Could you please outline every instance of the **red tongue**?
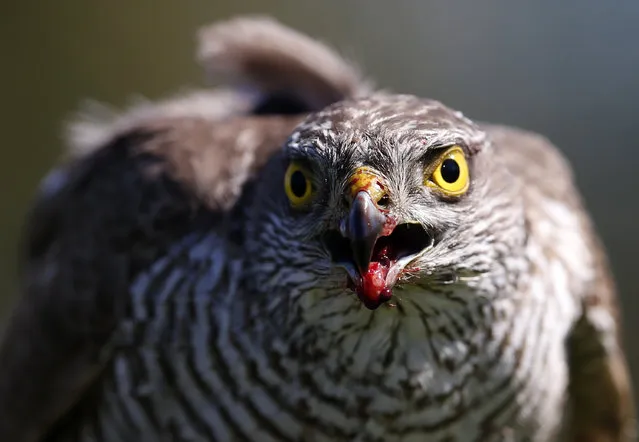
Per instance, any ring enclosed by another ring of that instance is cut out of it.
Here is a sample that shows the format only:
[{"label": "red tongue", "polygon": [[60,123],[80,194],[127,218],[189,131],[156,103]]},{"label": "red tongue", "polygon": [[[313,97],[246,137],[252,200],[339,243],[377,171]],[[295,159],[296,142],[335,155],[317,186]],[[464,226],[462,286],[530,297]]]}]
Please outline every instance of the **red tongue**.
[{"label": "red tongue", "polygon": [[361,283],[356,286],[355,290],[358,296],[367,308],[372,310],[377,308],[383,303],[389,300],[392,296],[392,289],[386,286],[386,278],[389,271],[391,263],[388,257],[385,249],[380,252],[377,260],[370,263],[366,273],[362,275]]}]

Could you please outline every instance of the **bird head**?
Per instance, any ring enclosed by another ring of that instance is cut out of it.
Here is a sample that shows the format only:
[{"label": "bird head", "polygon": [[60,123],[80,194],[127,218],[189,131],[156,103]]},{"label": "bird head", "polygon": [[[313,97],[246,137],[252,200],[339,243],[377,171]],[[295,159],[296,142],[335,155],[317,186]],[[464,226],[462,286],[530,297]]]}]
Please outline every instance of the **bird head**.
[{"label": "bird head", "polygon": [[270,293],[289,292],[308,298],[305,302],[318,302],[327,297],[355,296],[368,309],[374,310],[384,305],[393,306],[396,295],[413,287],[443,284],[487,271],[499,252],[500,223],[506,235],[508,229],[499,210],[500,198],[495,182],[505,188],[509,182],[507,175],[486,158],[490,145],[484,132],[461,114],[437,102],[404,95],[377,94],[367,98],[340,102],[309,116],[290,136],[283,151],[265,170],[256,190],[258,209],[254,211],[255,262],[260,266],[259,286]]}]

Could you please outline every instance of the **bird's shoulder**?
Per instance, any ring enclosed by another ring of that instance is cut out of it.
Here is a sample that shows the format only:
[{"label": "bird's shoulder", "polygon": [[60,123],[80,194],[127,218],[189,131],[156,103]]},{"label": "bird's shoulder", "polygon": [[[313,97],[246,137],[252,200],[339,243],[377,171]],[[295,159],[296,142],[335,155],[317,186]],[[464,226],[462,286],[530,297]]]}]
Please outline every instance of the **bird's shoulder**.
[{"label": "bird's shoulder", "polygon": [[580,289],[576,296],[581,303],[588,303],[593,291],[599,293],[600,301],[612,309],[615,304],[615,293],[605,251],[584,201],[570,163],[559,148],[544,136],[527,130],[505,126],[486,125],[485,130],[490,138],[493,150],[492,155],[500,166],[504,165],[517,182],[516,203],[522,205],[530,242],[543,250],[548,259],[558,260],[568,272],[568,278]]},{"label": "bird's shoulder", "polygon": [[[0,434],[15,434],[6,426],[16,424],[23,432],[26,425],[17,419],[4,419],[5,415],[44,421],[31,423],[36,435],[56,417],[27,413],[30,407],[57,413],[69,406],[100,371],[103,365],[103,347],[119,324],[131,301],[131,284],[154,263],[185,242],[183,238],[205,231],[232,242],[226,230],[241,218],[232,209],[254,172],[279,148],[294,123],[293,118],[237,116],[222,122],[196,118],[155,119],[149,124],[139,124],[116,133],[94,150],[69,160],[46,178],[26,220],[21,253],[21,294],[6,330],[0,351],[3,363],[0,369]],[[21,380],[33,377],[29,384]]]},{"label": "bird's shoulder", "polygon": [[620,335],[621,318],[615,284],[605,249],[583,201],[569,163],[559,149],[545,137],[529,131],[505,126],[486,125],[485,129],[491,139],[497,156],[521,182],[520,188],[531,237],[549,251],[549,259],[562,261],[568,284],[577,288],[574,294],[577,306],[577,314],[566,339],[567,357],[570,376],[569,401],[570,418],[566,428],[566,440],[593,441],[630,441],[636,438],[635,406],[632,396],[632,385]]},{"label": "bird's shoulder", "polygon": [[498,161],[505,165],[511,173],[524,183],[523,188],[525,192],[534,193],[543,198],[560,201],[581,212],[581,199],[576,184],[573,169],[563,152],[547,137],[538,133],[528,130],[511,126],[491,124],[483,124],[483,130],[487,133]]}]

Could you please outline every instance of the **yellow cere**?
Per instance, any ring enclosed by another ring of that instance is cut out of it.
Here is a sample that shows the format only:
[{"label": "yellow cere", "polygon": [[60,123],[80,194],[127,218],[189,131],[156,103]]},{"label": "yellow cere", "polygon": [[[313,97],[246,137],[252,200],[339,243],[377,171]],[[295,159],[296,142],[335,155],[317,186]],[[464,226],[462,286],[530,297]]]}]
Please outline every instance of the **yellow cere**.
[{"label": "yellow cere", "polygon": [[454,146],[447,150],[437,159],[434,170],[429,168],[429,175],[426,181],[426,185],[432,187],[448,196],[459,196],[463,194],[468,190],[470,181],[468,166],[463,150],[458,146]]},{"label": "yellow cere", "polygon": [[284,182],[286,194],[292,206],[297,208],[302,207],[308,204],[314,195],[311,177],[311,173],[305,168],[296,162],[292,162],[288,167],[285,174],[285,178]]},{"label": "yellow cere", "polygon": [[365,166],[357,168],[349,179],[347,187],[350,194],[351,199],[355,198],[356,194],[361,191],[365,191],[370,194],[374,201],[378,201],[384,194],[385,189],[378,174],[373,170]]}]

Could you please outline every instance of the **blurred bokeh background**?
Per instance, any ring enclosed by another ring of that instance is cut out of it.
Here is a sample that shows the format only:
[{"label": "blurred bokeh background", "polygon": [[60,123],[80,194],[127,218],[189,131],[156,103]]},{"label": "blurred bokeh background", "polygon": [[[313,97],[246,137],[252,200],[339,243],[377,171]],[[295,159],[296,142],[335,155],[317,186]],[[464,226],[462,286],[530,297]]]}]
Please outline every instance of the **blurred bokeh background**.
[{"label": "blurred bokeh background", "polygon": [[[636,335],[639,331],[639,275],[636,263],[639,246],[639,135],[639,0],[561,2],[546,0],[515,2],[507,0],[405,0],[393,2],[384,0],[259,0],[207,1],[131,0],[37,2],[25,0],[0,4],[0,127],[2,135],[0,169],[0,313],[5,311],[16,292],[16,251],[22,220],[38,182],[63,152],[62,125],[85,97],[122,107],[136,94],[155,99],[202,83],[202,74],[193,60],[195,30],[208,22],[242,13],[265,13],[333,45],[364,67],[366,72],[382,87],[436,98],[463,111],[471,118],[520,126],[545,134],[558,145],[573,164],[580,187],[608,250],[621,294],[627,347],[635,381],[639,385],[639,346]],[[542,176],[538,179],[553,180],[553,176]]]}]

